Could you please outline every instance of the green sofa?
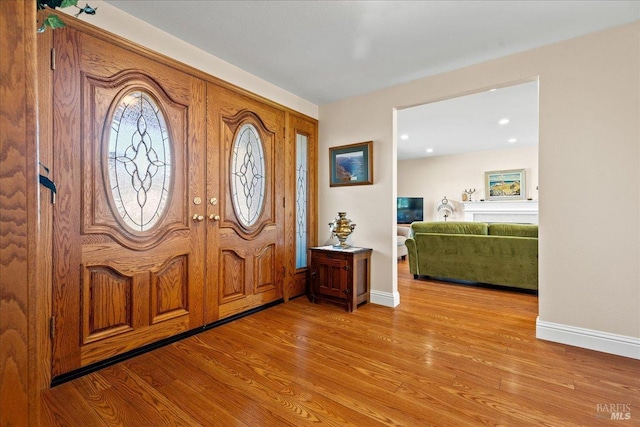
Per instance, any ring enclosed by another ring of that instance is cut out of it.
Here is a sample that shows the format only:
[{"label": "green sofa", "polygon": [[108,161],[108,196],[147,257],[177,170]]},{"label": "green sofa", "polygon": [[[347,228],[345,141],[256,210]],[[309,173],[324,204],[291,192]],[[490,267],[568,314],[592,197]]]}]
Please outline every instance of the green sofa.
[{"label": "green sofa", "polygon": [[415,277],[424,276],[505,286],[538,291],[538,226],[530,224],[468,222],[414,222],[411,226],[411,237],[406,240],[410,266],[410,271]]}]

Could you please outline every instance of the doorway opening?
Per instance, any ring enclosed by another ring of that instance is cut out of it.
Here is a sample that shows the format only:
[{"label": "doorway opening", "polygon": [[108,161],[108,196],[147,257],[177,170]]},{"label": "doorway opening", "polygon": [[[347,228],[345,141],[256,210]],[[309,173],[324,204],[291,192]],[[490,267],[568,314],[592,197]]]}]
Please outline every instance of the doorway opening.
[{"label": "doorway opening", "polygon": [[[397,110],[396,115],[397,165],[396,195],[398,238],[398,253],[406,251],[400,246],[401,235],[405,234],[413,221],[435,222],[444,221],[461,221],[523,223],[538,224],[538,84],[537,80],[484,89],[474,93]],[[497,197],[487,181],[488,172],[522,170],[521,186],[512,199],[519,202],[516,212],[509,211],[509,197]],[[405,200],[418,200],[419,212],[410,211],[410,216],[400,202]],[[517,210],[525,206],[528,216],[523,216]],[[485,212],[490,206],[497,211],[489,214]],[[398,263],[409,262],[398,257]],[[482,211],[481,215],[473,215],[476,210]],[[444,201],[449,209],[441,209]],[[398,272],[404,270],[399,263]]]}]

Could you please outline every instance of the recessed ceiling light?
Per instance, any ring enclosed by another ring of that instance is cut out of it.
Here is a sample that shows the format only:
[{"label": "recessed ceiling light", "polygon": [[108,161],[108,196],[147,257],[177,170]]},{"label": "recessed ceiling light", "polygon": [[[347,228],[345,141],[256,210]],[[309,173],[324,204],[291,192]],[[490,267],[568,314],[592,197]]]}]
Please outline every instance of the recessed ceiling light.
[{"label": "recessed ceiling light", "polygon": [[511,138],[507,140],[509,141],[507,142],[511,143],[515,143],[519,140],[516,138]]},{"label": "recessed ceiling light", "polygon": [[498,124],[503,125],[508,124],[510,120],[507,118],[503,118],[498,121]]},{"label": "recessed ceiling light", "polygon": [[426,151],[428,153],[432,153],[434,151],[433,148],[427,148]]},{"label": "recessed ceiling light", "polygon": [[401,140],[408,140],[409,138],[410,137],[406,134],[402,134],[400,137]]},{"label": "recessed ceiling light", "polygon": [[494,92],[498,89],[495,88],[493,88],[488,91],[489,92]]}]

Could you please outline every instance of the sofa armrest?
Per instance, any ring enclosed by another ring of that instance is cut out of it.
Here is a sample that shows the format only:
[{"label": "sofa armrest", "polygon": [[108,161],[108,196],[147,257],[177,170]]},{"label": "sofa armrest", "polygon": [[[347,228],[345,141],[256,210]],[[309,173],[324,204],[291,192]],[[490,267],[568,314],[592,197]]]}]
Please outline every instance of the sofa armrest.
[{"label": "sofa armrest", "polygon": [[419,275],[418,268],[418,258],[416,241],[412,238],[406,238],[405,244],[407,248],[409,261],[409,265],[410,273],[414,275]]},{"label": "sofa armrest", "polygon": [[409,226],[402,226],[398,225],[397,228],[397,234],[398,236],[402,236],[407,238],[410,237],[411,229]]}]

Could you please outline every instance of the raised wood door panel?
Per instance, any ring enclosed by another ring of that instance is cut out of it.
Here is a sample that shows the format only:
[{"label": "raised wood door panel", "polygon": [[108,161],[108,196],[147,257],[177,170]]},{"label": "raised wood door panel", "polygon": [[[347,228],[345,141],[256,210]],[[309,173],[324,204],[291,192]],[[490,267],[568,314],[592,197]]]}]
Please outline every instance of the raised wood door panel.
[{"label": "raised wood door panel", "polygon": [[[204,204],[194,205],[194,197],[204,198],[205,182],[205,82],[89,35],[68,28],[55,32],[56,66],[54,73],[54,166],[52,171],[59,190],[54,210],[53,277],[53,313],[55,320],[53,347],[53,376],[59,375],[175,334],[200,326],[204,323],[203,310],[205,223],[192,217],[205,214]],[[126,128],[128,116],[134,117],[133,129]],[[145,210],[147,206],[158,206],[152,215]]]},{"label": "raised wood door panel", "polygon": [[[238,93],[210,83],[207,88],[207,153],[209,210],[210,225],[207,235],[207,281],[205,317],[208,323],[282,298],[284,271],[284,170],[285,166],[284,121],[284,111]],[[253,196],[262,190],[263,197],[244,212],[237,205],[236,193]],[[238,154],[238,139],[242,138],[243,132],[250,132],[253,147]]]}]

